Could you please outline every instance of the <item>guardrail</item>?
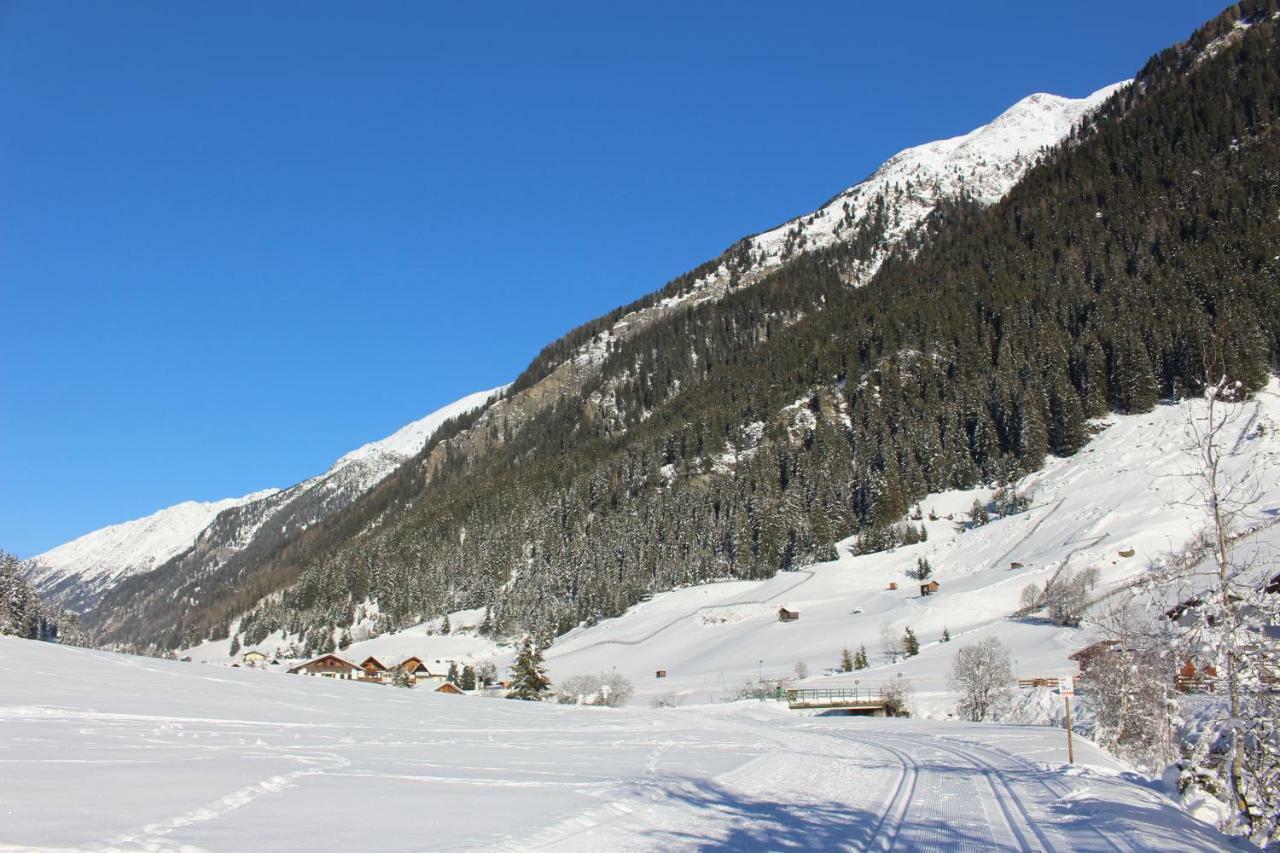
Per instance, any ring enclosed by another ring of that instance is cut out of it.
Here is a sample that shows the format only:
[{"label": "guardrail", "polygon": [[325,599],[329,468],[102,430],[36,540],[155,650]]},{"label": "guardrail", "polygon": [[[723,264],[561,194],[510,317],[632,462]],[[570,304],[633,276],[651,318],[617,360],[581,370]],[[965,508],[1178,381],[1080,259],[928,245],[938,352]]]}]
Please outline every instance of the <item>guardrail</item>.
[{"label": "guardrail", "polygon": [[882,704],[884,700],[881,688],[861,688],[791,689],[786,691],[787,701],[791,704]]}]

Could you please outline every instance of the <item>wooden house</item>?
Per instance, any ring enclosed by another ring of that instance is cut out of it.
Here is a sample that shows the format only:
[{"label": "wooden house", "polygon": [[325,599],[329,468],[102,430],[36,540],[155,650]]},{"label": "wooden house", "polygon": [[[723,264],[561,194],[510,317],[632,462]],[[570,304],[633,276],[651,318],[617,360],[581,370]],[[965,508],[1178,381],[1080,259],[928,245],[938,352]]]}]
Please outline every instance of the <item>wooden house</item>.
[{"label": "wooden house", "polygon": [[292,667],[287,671],[291,674],[299,674],[325,677],[346,680],[359,678],[363,672],[362,668],[334,654],[326,654],[301,664]]},{"label": "wooden house", "polygon": [[435,688],[434,687],[434,692],[456,695],[465,695],[465,691],[450,681],[445,681]]},{"label": "wooden house", "polygon": [[781,622],[788,622],[797,621],[800,617],[799,611],[791,611],[784,607],[780,607],[778,611],[778,620]]},{"label": "wooden house", "polygon": [[935,580],[931,580],[920,585],[920,592],[921,596],[927,596],[937,592],[940,588],[940,584]]},{"label": "wooden house", "polygon": [[657,670],[655,677],[660,679],[667,677],[667,670]]},{"label": "wooden house", "polygon": [[1120,643],[1115,640],[1102,640],[1085,647],[1070,655],[1069,659],[1076,662],[1082,672],[1086,671],[1091,665]]},{"label": "wooden house", "polygon": [[264,665],[267,659],[266,654],[256,649],[252,649],[243,653],[242,658],[242,662],[247,666],[254,667]]},{"label": "wooden house", "polygon": [[890,582],[887,587],[889,591],[896,591],[898,587],[896,582]]},{"label": "wooden house", "polygon": [[389,681],[392,675],[390,670],[373,656],[368,656],[360,665],[363,672],[362,678],[369,680],[383,682]]}]

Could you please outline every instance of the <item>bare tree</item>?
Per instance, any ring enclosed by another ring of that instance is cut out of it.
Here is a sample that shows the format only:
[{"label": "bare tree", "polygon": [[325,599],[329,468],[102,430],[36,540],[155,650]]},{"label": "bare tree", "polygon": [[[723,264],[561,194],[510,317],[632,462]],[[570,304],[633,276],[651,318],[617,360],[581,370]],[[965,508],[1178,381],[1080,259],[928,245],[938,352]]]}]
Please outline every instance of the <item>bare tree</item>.
[{"label": "bare tree", "polygon": [[[1242,387],[1219,371],[1209,369],[1204,409],[1190,413],[1186,422],[1187,452],[1194,465],[1189,475],[1196,486],[1208,524],[1188,560],[1179,561],[1158,583],[1178,590],[1176,653],[1203,671],[1215,673],[1220,712],[1197,737],[1196,757],[1211,765],[1218,760],[1233,816],[1226,830],[1251,836],[1259,844],[1280,839],[1280,646],[1267,628],[1280,623],[1280,591],[1272,574],[1275,562],[1263,559],[1259,544],[1246,541],[1251,523],[1249,509],[1259,501],[1261,492],[1254,465],[1230,465],[1251,422],[1240,402]],[[1219,361],[1206,357],[1207,366]]]},{"label": "bare tree", "polygon": [[1013,677],[1009,655],[1002,643],[996,637],[988,637],[974,645],[961,648],[954,661],[949,681],[950,688],[960,693],[959,714],[975,722],[984,720],[1007,705],[1011,692]]},{"label": "bare tree", "polygon": [[903,657],[902,637],[887,623],[882,623],[880,627],[880,642],[882,653],[888,662],[896,662]]},{"label": "bare tree", "polygon": [[1148,772],[1159,772],[1178,756],[1171,721],[1175,711],[1175,660],[1171,650],[1170,624],[1160,611],[1154,614],[1134,600],[1115,600],[1095,619],[1109,637],[1109,644],[1086,659],[1082,666],[1087,685],[1094,686],[1087,693],[1088,704],[1094,711],[1096,723],[1094,738],[1099,745],[1131,761]]},{"label": "bare tree", "polygon": [[1090,603],[1090,594],[1097,584],[1099,574],[1097,568],[1089,567],[1074,573],[1064,570],[1046,582],[1043,588],[1033,583],[1024,588],[1021,593],[1022,613],[1028,614],[1045,609],[1050,620],[1061,626],[1074,627],[1079,626]]}]

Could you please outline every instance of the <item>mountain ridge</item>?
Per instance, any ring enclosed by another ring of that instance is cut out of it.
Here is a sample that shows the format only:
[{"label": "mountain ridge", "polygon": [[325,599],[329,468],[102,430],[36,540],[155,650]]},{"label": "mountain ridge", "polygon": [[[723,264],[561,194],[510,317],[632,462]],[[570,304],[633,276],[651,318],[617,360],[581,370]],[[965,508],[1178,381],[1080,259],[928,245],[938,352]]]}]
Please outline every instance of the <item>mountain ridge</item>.
[{"label": "mountain ridge", "polygon": [[[45,598],[80,611],[92,607],[102,596],[125,579],[160,569],[188,553],[205,538],[219,539],[223,560],[235,551],[247,547],[263,525],[310,492],[320,489],[348,495],[366,492],[421,449],[436,430],[450,419],[484,405],[490,398],[505,391],[506,385],[465,396],[405,425],[384,438],[364,444],[338,458],[326,471],[285,489],[269,488],[241,497],[208,502],[187,501],[161,509],[146,516],[95,530],[40,554],[29,562],[25,577]],[[231,535],[217,536],[212,530],[224,516],[243,519]]]}]

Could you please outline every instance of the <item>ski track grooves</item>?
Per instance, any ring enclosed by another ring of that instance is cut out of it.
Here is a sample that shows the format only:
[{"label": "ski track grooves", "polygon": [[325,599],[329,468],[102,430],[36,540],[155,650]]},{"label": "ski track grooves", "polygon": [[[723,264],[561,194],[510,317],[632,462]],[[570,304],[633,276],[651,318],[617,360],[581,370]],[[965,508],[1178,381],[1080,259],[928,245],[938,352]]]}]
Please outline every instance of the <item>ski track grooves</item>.
[{"label": "ski track grooves", "polygon": [[[908,754],[881,743],[869,743],[864,741],[860,744],[871,746],[887,752],[894,756],[901,766],[901,772],[895,789],[888,799],[871,837],[879,840],[879,848],[886,851],[892,850],[899,834],[913,798],[919,773],[919,765]],[[893,816],[892,834],[886,841],[881,833],[891,815]]]},{"label": "ski track grooves", "polygon": [[[1062,790],[1049,783],[1042,769],[1021,756],[1006,752],[987,745],[967,741],[963,741],[964,748],[975,750],[980,753],[995,754],[1020,766],[1027,772],[1053,797],[1059,800],[1064,799],[1070,794],[1070,790]],[[1124,849],[1090,821],[1083,822],[1091,830],[1112,850],[1121,853]]]},{"label": "ski track grooves", "polygon": [[[936,739],[931,739],[928,744],[951,754],[969,763],[982,774],[1002,814],[1005,824],[1021,849],[1033,849],[1028,840],[1028,834],[1016,825],[1020,822],[1039,842],[1041,850],[1051,851],[1056,849],[1039,827],[1015,793],[1005,777],[994,765],[960,747],[948,746]],[[1010,803],[1017,812],[1020,820],[1016,820],[1010,809]],[[1003,797],[996,783],[997,779],[1007,795]]]}]

